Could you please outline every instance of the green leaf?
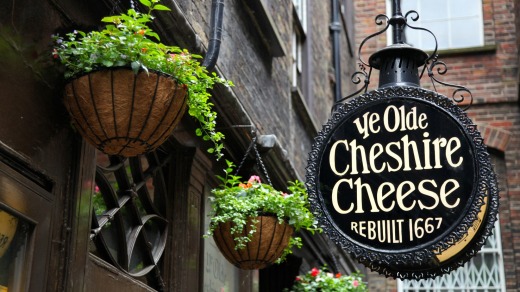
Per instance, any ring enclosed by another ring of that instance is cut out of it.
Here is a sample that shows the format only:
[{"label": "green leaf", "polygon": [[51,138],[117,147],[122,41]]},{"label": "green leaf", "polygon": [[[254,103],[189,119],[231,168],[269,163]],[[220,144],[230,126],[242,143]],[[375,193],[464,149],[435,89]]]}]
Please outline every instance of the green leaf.
[{"label": "green leaf", "polygon": [[150,7],[151,6],[151,2],[148,0],[139,0],[141,4],[142,4],[147,7]]},{"label": "green leaf", "polygon": [[109,17],[105,17],[100,20],[103,22],[112,23],[116,21],[116,20],[120,18],[117,16],[107,16]]},{"label": "green leaf", "polygon": [[166,6],[159,4],[157,6],[156,4],[153,8],[156,10],[169,11],[171,11],[171,9]]},{"label": "green leaf", "polygon": [[107,67],[111,67],[115,64],[111,61],[107,60],[104,60],[103,59],[102,64]]}]

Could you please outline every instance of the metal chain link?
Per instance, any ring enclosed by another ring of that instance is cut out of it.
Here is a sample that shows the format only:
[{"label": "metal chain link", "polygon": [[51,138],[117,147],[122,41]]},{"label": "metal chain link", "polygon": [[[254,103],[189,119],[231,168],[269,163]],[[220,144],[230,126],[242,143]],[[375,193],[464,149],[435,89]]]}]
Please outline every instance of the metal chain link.
[{"label": "metal chain link", "polygon": [[261,169],[263,172],[269,185],[273,186],[272,185],[270,178],[268,174],[265,166],[262,160],[256,145],[257,138],[255,129],[251,131],[252,138],[251,142],[246,151],[237,169],[235,174],[238,175],[238,173],[242,167],[245,161],[249,155],[251,151],[251,149],[253,149],[255,153],[255,158],[257,165],[261,167]]},{"label": "metal chain link", "polygon": [[[239,175],[238,174],[243,165],[251,150],[253,146],[256,142],[256,136],[253,136],[253,137],[250,144],[243,157],[239,165],[236,170],[235,175]],[[254,132],[255,131],[252,131],[252,135]]]},{"label": "metal chain link", "polygon": [[264,164],[258,151],[256,144],[256,136],[255,138],[255,142],[253,146],[256,156],[256,161],[259,166],[260,166],[264,173],[264,174],[266,177],[268,184],[272,186],[272,185],[271,181]]},{"label": "metal chain link", "polygon": [[[114,3],[114,5],[110,13],[110,15],[113,15],[120,12],[123,8],[119,7],[121,6],[121,0],[116,0]],[[136,11],[138,11],[136,8],[135,1],[133,0],[129,0],[130,8]]]}]

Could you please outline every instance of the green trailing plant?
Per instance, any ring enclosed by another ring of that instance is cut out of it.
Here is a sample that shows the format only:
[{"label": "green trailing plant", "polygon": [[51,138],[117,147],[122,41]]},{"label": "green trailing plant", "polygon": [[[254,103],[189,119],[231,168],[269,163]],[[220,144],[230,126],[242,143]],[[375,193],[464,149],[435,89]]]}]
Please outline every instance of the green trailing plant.
[{"label": "green trailing plant", "polygon": [[[247,182],[241,182],[241,177],[233,174],[234,163],[227,161],[227,167],[224,171],[226,176],[217,176],[223,183],[217,188],[212,190],[213,195],[211,199],[213,212],[208,231],[206,236],[211,236],[219,223],[232,222],[231,232],[235,237],[235,249],[243,249],[256,231],[254,219],[248,229],[252,231],[243,236],[243,231],[249,218],[269,214],[276,215],[280,223],[285,221],[294,228],[296,232],[300,230],[306,230],[311,232],[322,231],[317,226],[317,222],[309,208],[308,196],[304,184],[298,181],[290,182],[288,187],[289,193],[285,193],[274,189],[271,185],[261,183],[259,176],[251,176]],[[302,247],[301,237],[293,235],[282,255],[276,262],[281,263],[288,254],[292,253],[292,247]]]},{"label": "green trailing plant", "polygon": [[216,113],[213,109],[213,104],[210,100],[211,94],[207,91],[218,83],[228,86],[233,86],[232,82],[219,77],[214,73],[209,73],[206,68],[202,66],[198,60],[201,56],[189,53],[186,49],[182,49],[176,46],[169,46],[160,42],[159,35],[148,26],[155,19],[151,12],[160,11],[169,11],[169,8],[159,3],[160,0],[140,0],[140,2],[148,11],[144,13],[131,8],[125,13],[117,15],[104,17],[101,21],[106,24],[101,31],[84,32],[75,30],[64,37],[57,35],[53,36],[55,44],[52,54],[65,68],[64,74],[67,79],[74,78],[92,71],[104,68],[121,67],[129,67],[136,73],[140,70],[148,71],[153,70],[170,75],[179,83],[187,87],[187,95],[188,113],[201,124],[195,133],[206,141],[211,141],[214,145],[207,151],[215,154],[218,160],[222,155],[224,134],[216,130]]},{"label": "green trailing plant", "polygon": [[355,273],[351,275],[333,274],[329,272],[324,268],[320,269],[314,268],[305,274],[297,276],[291,289],[284,289],[285,292],[319,291],[328,292],[363,292],[368,291],[366,284],[362,280],[362,275],[358,273]]}]

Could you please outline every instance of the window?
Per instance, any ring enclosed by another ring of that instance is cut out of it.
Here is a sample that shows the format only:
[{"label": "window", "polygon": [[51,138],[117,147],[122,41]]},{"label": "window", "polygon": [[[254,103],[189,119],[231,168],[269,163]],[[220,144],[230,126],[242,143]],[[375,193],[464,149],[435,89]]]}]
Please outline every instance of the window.
[{"label": "window", "polygon": [[302,80],[302,51],[303,43],[302,38],[298,30],[294,30],[292,36],[292,88],[301,88]]},{"label": "window", "polygon": [[398,281],[398,292],[442,292],[446,291],[455,292],[498,292],[505,291],[505,285],[501,243],[500,236],[499,220],[497,220],[493,234],[489,236],[480,252],[463,267],[456,270],[446,275],[432,279],[416,281],[410,280]]},{"label": "window", "polygon": [[29,239],[32,227],[28,222],[0,208],[0,291],[4,292],[11,291],[24,291],[24,281],[27,273],[24,272],[24,266],[29,253],[28,247],[29,245]]},{"label": "window", "polygon": [[296,14],[300,22],[300,24],[304,32],[305,32],[306,28],[306,4],[306,0],[293,0],[293,4],[296,12]]},{"label": "window", "polygon": [[303,50],[305,37],[306,15],[306,0],[293,0],[293,2],[295,13],[295,19],[293,27],[292,40],[292,48],[291,52],[292,58],[292,87],[300,89],[303,94],[302,86],[303,64]]},{"label": "window", "polygon": [[90,252],[122,271],[149,286],[160,290],[164,289],[165,281],[162,271],[162,259],[165,252],[166,241],[168,234],[168,220],[166,216],[166,210],[168,203],[166,170],[173,156],[157,151],[128,159],[97,153],[96,182],[95,192],[92,199],[93,204]]},{"label": "window", "polygon": [[[404,16],[410,10],[418,11],[420,18],[414,22],[408,16],[408,25],[427,28],[435,34],[438,44],[438,49],[442,50],[451,49],[455,49],[484,46],[484,42],[482,4],[482,0],[459,0],[455,1],[445,0],[434,1],[428,0],[402,0],[402,12]],[[406,29],[406,42],[412,46],[426,50],[432,50],[436,47],[433,37],[426,32],[420,30]],[[387,1],[387,15],[391,18],[391,7],[390,1]],[[388,38],[389,44],[392,38]]]},{"label": "window", "polygon": [[[16,156],[12,156],[0,146],[0,156],[4,159],[0,164],[0,291],[43,291],[49,275],[48,268],[51,246],[51,220],[54,210],[52,190],[54,186],[48,177],[25,166]],[[60,275],[57,272],[54,276]]]}]

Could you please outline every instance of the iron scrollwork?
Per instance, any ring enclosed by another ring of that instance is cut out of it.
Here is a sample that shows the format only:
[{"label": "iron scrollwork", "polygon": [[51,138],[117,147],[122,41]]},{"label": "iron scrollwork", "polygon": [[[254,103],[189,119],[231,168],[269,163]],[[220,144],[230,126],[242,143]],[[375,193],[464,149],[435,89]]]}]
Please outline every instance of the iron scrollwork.
[{"label": "iron scrollwork", "polygon": [[[432,36],[434,40],[435,46],[432,52],[425,61],[421,70],[420,79],[426,71],[436,93],[437,89],[436,83],[448,87],[454,88],[451,98],[454,103],[460,105],[464,111],[470,108],[473,102],[473,96],[470,90],[463,86],[454,84],[439,80],[435,73],[439,75],[445,75],[448,70],[447,64],[439,60],[438,49],[438,42],[434,33],[428,29],[421,27],[410,25],[409,19],[414,22],[419,21],[419,13],[414,10],[410,10],[403,17],[400,13],[393,16],[391,18],[384,14],[380,14],[376,16],[374,21],[377,26],[386,25],[382,29],[366,37],[360,44],[358,51],[358,64],[359,70],[354,73],[351,77],[352,84],[359,85],[363,79],[363,86],[353,93],[337,101],[333,106],[333,110],[337,109],[341,103],[362,93],[366,93],[369,87],[372,70],[372,66],[362,58],[362,50],[367,41],[386,32],[391,26],[395,27],[399,25],[401,33],[405,27],[415,30],[420,30],[426,32]],[[401,37],[399,37],[399,42],[402,42]],[[369,68],[367,73],[367,67]]]}]

